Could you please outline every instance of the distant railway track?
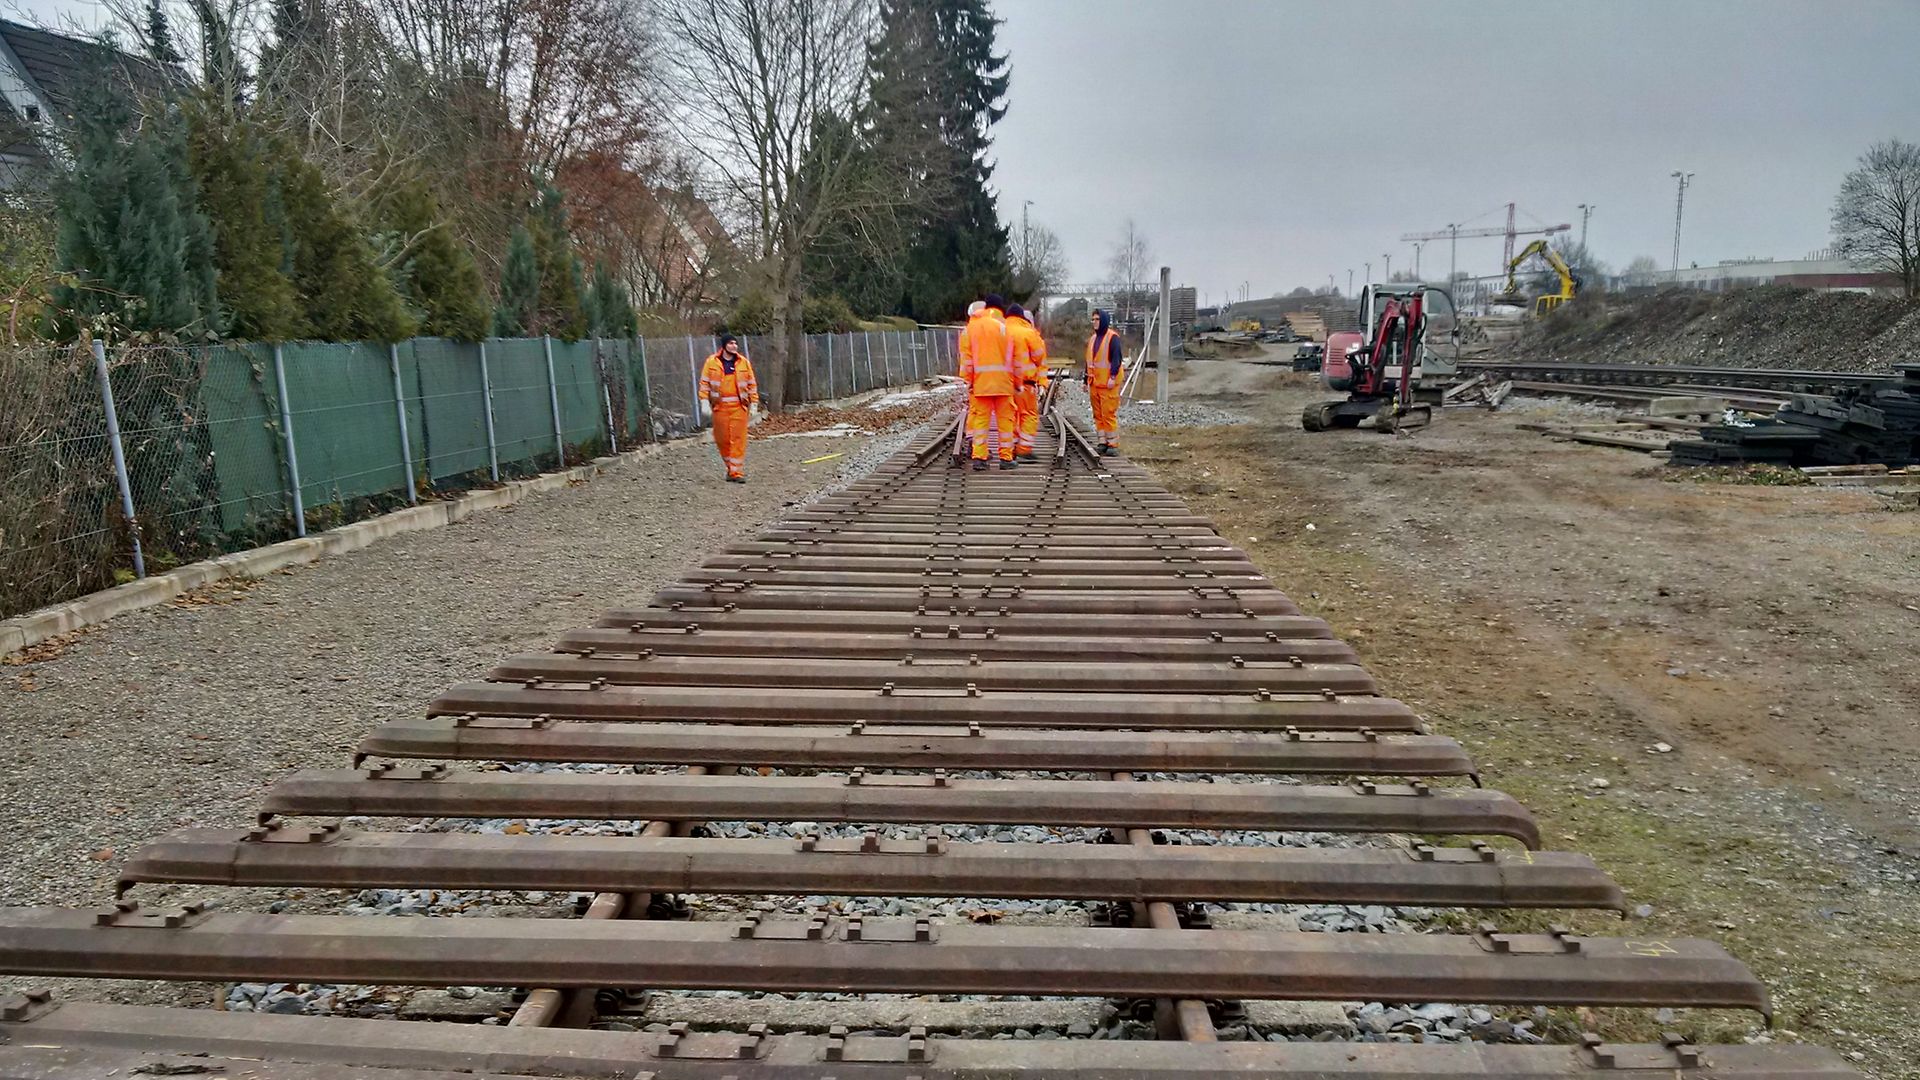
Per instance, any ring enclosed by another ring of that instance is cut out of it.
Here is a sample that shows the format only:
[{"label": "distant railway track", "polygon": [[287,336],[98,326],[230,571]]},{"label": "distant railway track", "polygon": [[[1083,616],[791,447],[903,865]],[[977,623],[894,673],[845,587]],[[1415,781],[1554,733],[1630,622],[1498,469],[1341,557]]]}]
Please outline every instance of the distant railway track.
[{"label": "distant railway track", "polygon": [[1462,360],[1458,365],[1462,372],[1533,382],[1556,382],[1600,386],[1664,386],[1677,384],[1693,388],[1733,388],[1791,393],[1831,393],[1840,388],[1885,386],[1902,378],[1898,373],[1886,374],[1777,369],[1686,366],[1678,365],[1567,363],[1545,361],[1488,360]]},{"label": "distant railway track", "polygon": [[[381,723],[346,769],[299,771],[267,791],[257,827],[176,831],[132,855],[114,907],[0,909],[0,973],[49,977],[528,988],[510,1025],[491,1026],[71,1003],[21,994],[0,1005],[0,1080],[196,1073],[263,1080],[506,1080],[527,1076],[679,1080],[1154,1080],[1399,1078],[1843,1080],[1857,1075],[1825,1049],[1787,1045],[1610,1044],[1596,1037],[1550,1045],[1223,1041],[1222,1021],[1244,999],[1770,1010],[1767,991],[1740,961],[1707,940],[1550,932],[1360,934],[1209,928],[1208,903],[1623,910],[1622,890],[1585,855],[1544,850],[1533,817],[1511,797],[1481,787],[1467,751],[1379,692],[1354,655],[1197,516],[1128,461],[1100,458],[1055,410],[1041,448],[1050,465],[981,474],[947,466],[958,420],[854,486],[711,558],[644,608],[624,609],[438,697],[427,716]],[[785,1033],[772,1000],[765,1024],[588,1031],[629,1014],[634,988],[811,994],[1073,996],[1118,999],[1158,1020],[1159,1040],[936,1038],[923,1028]],[[138,891],[183,883],[236,888],[510,890],[593,894],[582,919],[289,914],[143,906]],[[888,919],[811,905],[687,920],[684,898],[1040,898],[1093,905],[1091,925],[993,925],[914,912]],[[1410,835],[1420,840],[1352,847],[1277,845],[1279,830]],[[524,835],[420,827],[474,817],[517,819]],[[631,824],[617,836],[527,829],[542,819]],[[1037,825],[1047,842],[983,835]],[[570,762],[601,771],[544,771],[536,764]],[[1205,841],[1170,845],[1167,828]]]}]

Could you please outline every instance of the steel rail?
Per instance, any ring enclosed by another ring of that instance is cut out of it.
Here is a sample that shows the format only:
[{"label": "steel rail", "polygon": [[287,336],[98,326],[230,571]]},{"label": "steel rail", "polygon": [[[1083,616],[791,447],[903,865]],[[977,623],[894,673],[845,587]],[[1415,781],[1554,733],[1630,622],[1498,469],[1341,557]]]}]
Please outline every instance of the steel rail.
[{"label": "steel rail", "polygon": [[849,890],[859,895],[1362,904],[1624,910],[1621,889],[1583,854],[1496,850],[1484,844],[1469,848],[1311,848],[1161,845],[1145,860],[1123,846],[1079,843],[957,842],[938,835],[896,841],[871,833],[855,838],[725,839],[667,837],[664,827],[635,837],[374,832],[283,826],[271,829],[184,829],[139,847],[121,868],[121,883],[196,883],[237,887],[422,888],[812,896]]},{"label": "steel rail", "polygon": [[1473,776],[1475,764],[1456,740],[1440,736],[1353,731],[1294,731],[1282,734],[1075,729],[1070,738],[1057,729],[968,726],[895,726],[860,723],[844,727],[679,725],[621,722],[523,720],[463,716],[401,719],[383,722],[359,743],[356,762],[373,756],[443,760],[524,761],[717,766],[742,764],[786,768],[868,768],[1251,773],[1388,776]]},{"label": "steel rail", "polygon": [[89,1080],[124,1074],[173,1054],[182,1070],[199,1067],[213,1075],[278,1080],[489,1080],[563,1076],[592,1080],[723,1080],[790,1080],[830,1076],[884,1080],[1211,1080],[1226,1076],[1284,1080],[1589,1080],[1651,1076],[1728,1080],[1858,1080],[1858,1074],[1828,1049],[1793,1044],[1697,1046],[1677,1036],[1658,1043],[1623,1044],[1594,1040],[1575,1047],[1478,1043],[1412,1045],[1337,1041],[1314,1043],[939,1039],[846,1032],[822,1034],[572,1031],[190,1010],[75,1002],[36,1010],[22,1002],[21,1019],[1,1021],[0,1073],[44,1080]]},{"label": "steel rail", "polygon": [[704,777],[664,774],[625,775],[446,771],[437,769],[390,768],[355,770],[301,770],[272,785],[261,799],[262,815],[314,815],[675,821],[754,820],[1221,829],[1507,836],[1535,850],[1541,846],[1538,825],[1520,803],[1497,790],[1363,782],[1352,786],[1282,784],[1269,781],[1234,784],[1073,780],[982,780],[918,774]]},{"label": "steel rail", "polygon": [[924,689],[888,692],[884,685],[871,691],[734,687],[527,686],[513,683],[475,682],[456,685],[429,703],[428,715],[538,718],[772,724],[851,723],[929,725],[1196,730],[1326,730],[1425,731],[1421,720],[1406,705],[1394,699],[1368,695],[1258,694],[1196,694],[1112,695],[1102,701],[1099,714],[1084,710],[1086,695],[1073,693]]},{"label": "steel rail", "polygon": [[0,909],[0,970],[33,976],[430,985],[634,986],[786,992],[1060,994],[1129,997],[1432,1001],[1746,1009],[1770,1015],[1767,991],[1745,966],[1712,942],[1681,938],[1650,941],[1555,934],[1291,934],[1230,930],[1184,933],[1139,929],[933,924],[924,919],[807,918],[737,922],[510,919],[383,919],[349,916],[236,914],[128,906],[101,912],[38,907]]},{"label": "steel rail", "polygon": [[[591,628],[566,632],[556,641],[554,652],[596,656],[704,656],[895,660],[911,657],[1018,659],[1044,663],[1071,660],[1085,664],[1088,649],[1078,636],[1043,637],[996,633],[993,637],[910,633],[853,633],[821,628],[809,631],[735,630],[723,622],[710,627]],[[1252,637],[1233,641],[1196,634],[1189,636],[1130,636],[1101,644],[1101,656],[1127,662],[1196,663],[1229,661],[1236,656],[1246,660],[1352,664],[1359,660],[1351,646],[1328,637]]]}]

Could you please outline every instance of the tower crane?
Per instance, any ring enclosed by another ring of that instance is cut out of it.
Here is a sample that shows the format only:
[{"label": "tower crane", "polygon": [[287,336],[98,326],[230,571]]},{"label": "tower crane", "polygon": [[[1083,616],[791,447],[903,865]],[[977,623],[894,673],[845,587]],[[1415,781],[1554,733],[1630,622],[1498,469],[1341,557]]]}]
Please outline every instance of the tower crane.
[{"label": "tower crane", "polygon": [[1463,230],[1453,226],[1441,231],[1403,234],[1400,238],[1402,242],[1423,242],[1433,240],[1501,236],[1505,238],[1502,266],[1511,264],[1514,258],[1516,237],[1524,235],[1548,235],[1571,230],[1572,226],[1567,223],[1531,228],[1517,228],[1515,220],[1516,204],[1510,201],[1506,204],[1507,218],[1504,228],[1480,228]]}]

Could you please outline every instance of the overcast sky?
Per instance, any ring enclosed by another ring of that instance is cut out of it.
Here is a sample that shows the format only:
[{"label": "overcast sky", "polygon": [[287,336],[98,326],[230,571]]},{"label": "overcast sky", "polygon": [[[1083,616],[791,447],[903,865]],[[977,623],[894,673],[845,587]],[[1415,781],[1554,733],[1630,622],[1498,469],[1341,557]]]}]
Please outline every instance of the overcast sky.
[{"label": "overcast sky", "polygon": [[[1507,201],[1518,202],[1522,221],[1579,223],[1578,203],[1594,205],[1588,237],[1596,255],[1618,269],[1637,254],[1671,259],[1676,168],[1692,171],[1681,250],[1683,264],[1753,256],[1793,259],[1828,244],[1828,206],[1841,177],[1871,141],[1893,137],[1920,142],[1920,0],[1608,0],[1604,3],[1254,0],[993,0],[1014,74],[1007,117],[993,130],[1002,214],[1017,232],[1023,204],[1064,239],[1075,281],[1099,280],[1121,222],[1131,215],[1177,279],[1217,299],[1246,283],[1254,296],[1362,276],[1365,262],[1410,267],[1414,252],[1398,236],[1453,225],[1499,227]],[[0,9],[98,24],[98,0],[0,0]],[[1461,241],[1458,265],[1476,274],[1496,271],[1501,240]],[[1445,271],[1447,243],[1425,247],[1421,269]]]},{"label": "overcast sky", "polygon": [[[1920,142],[1920,3],[1915,0],[1607,0],[1603,3],[1311,2],[1304,0],[993,0],[1013,63],[1009,114],[994,130],[1002,213],[1017,232],[1022,204],[1064,238],[1075,280],[1099,280],[1120,222],[1131,214],[1176,278],[1218,298],[1248,281],[1253,296],[1362,275],[1364,260],[1408,267],[1414,252],[1398,236],[1459,223],[1502,226],[1505,202],[1517,201],[1522,219],[1580,224],[1578,203],[1594,205],[1588,237],[1596,256],[1619,267],[1638,254],[1671,260],[1676,168],[1695,172],[1686,202],[1681,264],[1754,256],[1795,259],[1828,244],[1828,206],[1842,176],[1871,141],[1895,137]],[[1500,260],[1500,238],[1459,242],[1460,268],[1490,274]],[[1421,269],[1446,271],[1447,243],[1426,246]]]}]

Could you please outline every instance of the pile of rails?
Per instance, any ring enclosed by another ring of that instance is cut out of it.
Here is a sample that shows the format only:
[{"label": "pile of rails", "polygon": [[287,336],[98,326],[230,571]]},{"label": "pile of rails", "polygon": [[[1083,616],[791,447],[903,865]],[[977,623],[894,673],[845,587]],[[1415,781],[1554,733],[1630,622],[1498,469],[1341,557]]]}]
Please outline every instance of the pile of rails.
[{"label": "pile of rails", "polygon": [[1898,468],[1920,460],[1920,366],[1907,367],[1902,380],[1881,385],[1842,388],[1831,396],[1794,394],[1771,416],[1746,425],[1703,427],[1699,438],[1672,441],[1669,446],[1671,464],[1704,465],[1763,463],[1790,466],[1843,466],[1876,463]]},{"label": "pile of rails", "polygon": [[[1858,1080],[1830,1051],[1795,1045],[1612,1044],[1596,1037],[1553,1045],[1270,1042],[1219,1025],[1244,1001],[1264,999],[1769,1010],[1767,992],[1741,962],[1702,939],[1511,932],[1320,934],[1273,924],[1212,929],[1207,903],[1623,910],[1622,890],[1585,855],[1543,850],[1533,817],[1510,796],[1469,784],[1477,769],[1456,741],[1426,733],[1414,710],[1381,694],[1352,651],[1134,464],[1102,458],[1054,410],[1042,449],[1052,466],[999,474],[949,468],[959,420],[860,483],[712,559],[654,597],[439,695],[425,716],[382,723],[348,769],[298,771],[266,792],[256,827],[183,829],[138,851],[124,867],[121,901],[105,908],[0,908],[0,973],[41,977],[529,988],[505,1026],[86,1004],[26,993],[0,1003],[0,1076],[54,1080],[189,1074],[272,1080],[524,1080],[527,1076],[675,1080],[1154,1080],[1648,1076],[1759,1080]],[[903,1007],[969,995],[1105,997],[1157,1020],[1159,1040],[942,1037],[912,1022],[876,1031],[854,1011],[859,994],[904,994]],[[306,913],[331,889],[498,890],[592,894],[579,919],[263,913],[142,904],[133,889],[177,899],[179,885],[303,890]],[[1083,925],[990,925],[927,910],[925,897],[1047,899],[1101,913]],[[652,993],[727,990],[730,1009],[696,998],[696,1020],[636,1031]],[[781,1030],[784,995],[812,995],[847,1018],[812,1034]],[[1281,831],[1422,837],[1363,846],[1283,847]],[[503,833],[445,830],[460,819],[513,820]],[[871,917],[869,897],[901,897],[906,917]]]}]

